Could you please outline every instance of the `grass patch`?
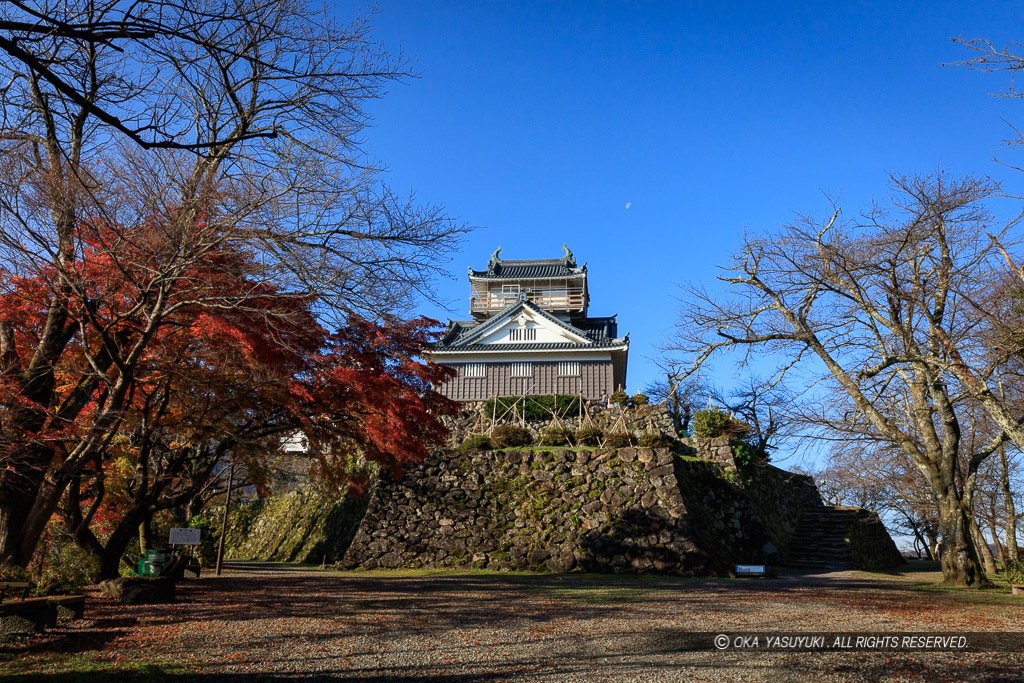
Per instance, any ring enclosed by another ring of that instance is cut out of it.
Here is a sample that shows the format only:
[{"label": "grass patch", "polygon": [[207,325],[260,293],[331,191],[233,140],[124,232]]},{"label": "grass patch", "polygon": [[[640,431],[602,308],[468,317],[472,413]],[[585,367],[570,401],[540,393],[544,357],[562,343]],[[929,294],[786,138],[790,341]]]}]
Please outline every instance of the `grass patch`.
[{"label": "grass patch", "polygon": [[1018,610],[1024,607],[1024,598],[1012,596],[1009,589],[1006,585],[996,585],[986,588],[966,588],[962,586],[949,585],[940,583],[914,583],[905,587],[909,590],[936,595],[940,595],[944,598],[960,604],[1011,606]]},{"label": "grass patch", "polygon": [[130,661],[111,659],[96,653],[37,652],[27,656],[20,656],[10,660],[6,652],[0,659],[0,680],[49,681],[58,681],[62,683],[83,682],[97,683],[110,680],[125,681],[153,681],[171,678],[175,680],[198,680],[202,678],[201,667],[193,664],[188,668],[178,663],[153,659]]},{"label": "grass patch", "polygon": [[582,605],[604,605],[643,602],[650,594],[638,587],[618,586],[583,586],[581,587],[555,587],[548,590],[552,596],[565,602]]},{"label": "grass patch", "polygon": [[1019,608],[1024,606],[1024,599],[1012,596],[1010,592],[1010,586],[1004,574],[986,575],[993,586],[972,588],[944,583],[939,562],[930,561],[914,561],[895,569],[882,572],[855,572],[861,577],[883,580],[895,576],[910,579],[903,585],[907,590],[939,596],[961,604],[994,605],[1013,605]]}]

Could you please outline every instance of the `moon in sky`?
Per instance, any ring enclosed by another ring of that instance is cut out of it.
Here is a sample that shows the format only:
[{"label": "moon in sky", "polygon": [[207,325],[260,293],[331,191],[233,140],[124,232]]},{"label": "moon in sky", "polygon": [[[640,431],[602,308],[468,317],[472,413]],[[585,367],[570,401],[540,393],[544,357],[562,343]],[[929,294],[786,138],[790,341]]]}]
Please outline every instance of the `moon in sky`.
[{"label": "moon in sky", "polygon": [[628,210],[629,210],[631,206],[631,202],[627,202],[625,205],[625,209]]}]

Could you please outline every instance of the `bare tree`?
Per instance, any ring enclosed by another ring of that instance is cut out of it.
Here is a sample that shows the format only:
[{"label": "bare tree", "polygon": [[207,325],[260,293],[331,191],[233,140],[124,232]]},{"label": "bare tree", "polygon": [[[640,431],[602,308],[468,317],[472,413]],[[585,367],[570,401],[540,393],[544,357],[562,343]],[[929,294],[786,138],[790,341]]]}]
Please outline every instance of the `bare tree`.
[{"label": "bare tree", "polygon": [[672,419],[677,432],[682,433],[689,431],[691,418],[696,411],[701,410],[714,392],[713,388],[692,379],[684,379],[682,370],[668,356],[658,359],[658,365],[665,379],[654,380],[644,388],[644,393],[648,395],[653,402],[664,404],[669,415]]},{"label": "bare tree", "polygon": [[[0,315],[0,387],[0,563],[26,564],[66,485],[102,452],[119,425],[134,382],[134,369],[176,313],[190,306],[274,316],[266,297],[316,297],[322,317],[335,320],[352,308],[377,315],[405,311],[417,295],[432,296],[431,282],[464,230],[435,207],[422,207],[391,192],[360,148],[360,133],[367,122],[366,101],[382,95],[386,84],[409,74],[403,64],[372,43],[365,18],[343,27],[328,13],[299,0],[202,0],[191,3],[64,1],[6,4],[0,15],[0,48],[5,51],[0,145],[0,293],[9,305]],[[77,421],[89,405],[88,422],[74,442],[45,436]],[[85,370],[70,378],[59,375],[63,359],[71,352],[85,354]],[[248,290],[224,289],[224,277],[249,282]],[[108,275],[106,283],[92,277],[102,267]]]},{"label": "bare tree", "polygon": [[[679,322],[676,348],[691,360],[691,373],[697,373],[714,355],[730,350],[770,356],[777,364],[776,381],[799,370],[810,386],[831,388],[846,401],[852,417],[905,454],[927,481],[937,503],[942,541],[942,566],[946,582],[971,585],[986,581],[971,534],[972,499],[977,469],[1007,436],[1024,436],[1016,419],[993,419],[998,428],[993,440],[970,453],[963,443],[955,397],[964,392],[963,375],[952,367],[959,363],[972,374],[986,373],[995,361],[983,338],[992,322],[975,304],[1002,279],[1000,254],[982,230],[992,221],[983,204],[998,191],[989,181],[972,178],[956,179],[940,174],[929,177],[893,177],[892,205],[874,208],[859,225],[841,220],[838,209],[822,224],[810,218],[764,238],[748,237],[722,280],[728,286],[720,298],[693,286]],[[1005,242],[1008,227],[996,235]]]},{"label": "bare tree", "polygon": [[727,409],[733,416],[747,425],[750,429],[744,435],[744,440],[753,450],[753,454],[760,462],[767,462],[770,456],[769,452],[778,448],[780,444],[788,435],[784,433],[784,411],[790,399],[776,382],[765,382],[755,377],[750,377],[744,385],[730,392],[714,391],[711,395],[712,399]]}]

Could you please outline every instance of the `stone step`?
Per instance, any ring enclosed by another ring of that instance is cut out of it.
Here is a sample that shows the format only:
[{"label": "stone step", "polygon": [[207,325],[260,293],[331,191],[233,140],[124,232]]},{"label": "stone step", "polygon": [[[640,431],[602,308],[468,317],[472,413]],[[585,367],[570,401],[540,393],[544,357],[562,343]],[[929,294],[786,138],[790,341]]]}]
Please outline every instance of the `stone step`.
[{"label": "stone step", "polygon": [[846,532],[850,524],[856,517],[856,511],[825,507],[810,510],[804,514],[787,550],[787,564],[796,567],[840,569],[847,569],[852,566],[852,558],[846,540]]}]

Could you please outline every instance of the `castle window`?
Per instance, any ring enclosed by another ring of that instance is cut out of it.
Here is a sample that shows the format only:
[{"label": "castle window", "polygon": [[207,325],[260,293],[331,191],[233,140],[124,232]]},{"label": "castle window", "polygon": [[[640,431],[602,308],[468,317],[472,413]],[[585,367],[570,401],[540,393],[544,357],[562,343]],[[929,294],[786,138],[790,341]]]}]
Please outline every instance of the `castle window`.
[{"label": "castle window", "polygon": [[536,341],[536,328],[518,327],[510,328],[509,335],[510,342],[531,341]]},{"label": "castle window", "polygon": [[566,361],[558,363],[558,376],[578,376],[581,374],[579,361]]},{"label": "castle window", "polygon": [[481,378],[486,377],[486,364],[482,363],[468,363],[463,366],[463,376],[469,378]]},{"label": "castle window", "polygon": [[511,364],[511,377],[532,377],[533,373],[532,362],[515,362]]}]

